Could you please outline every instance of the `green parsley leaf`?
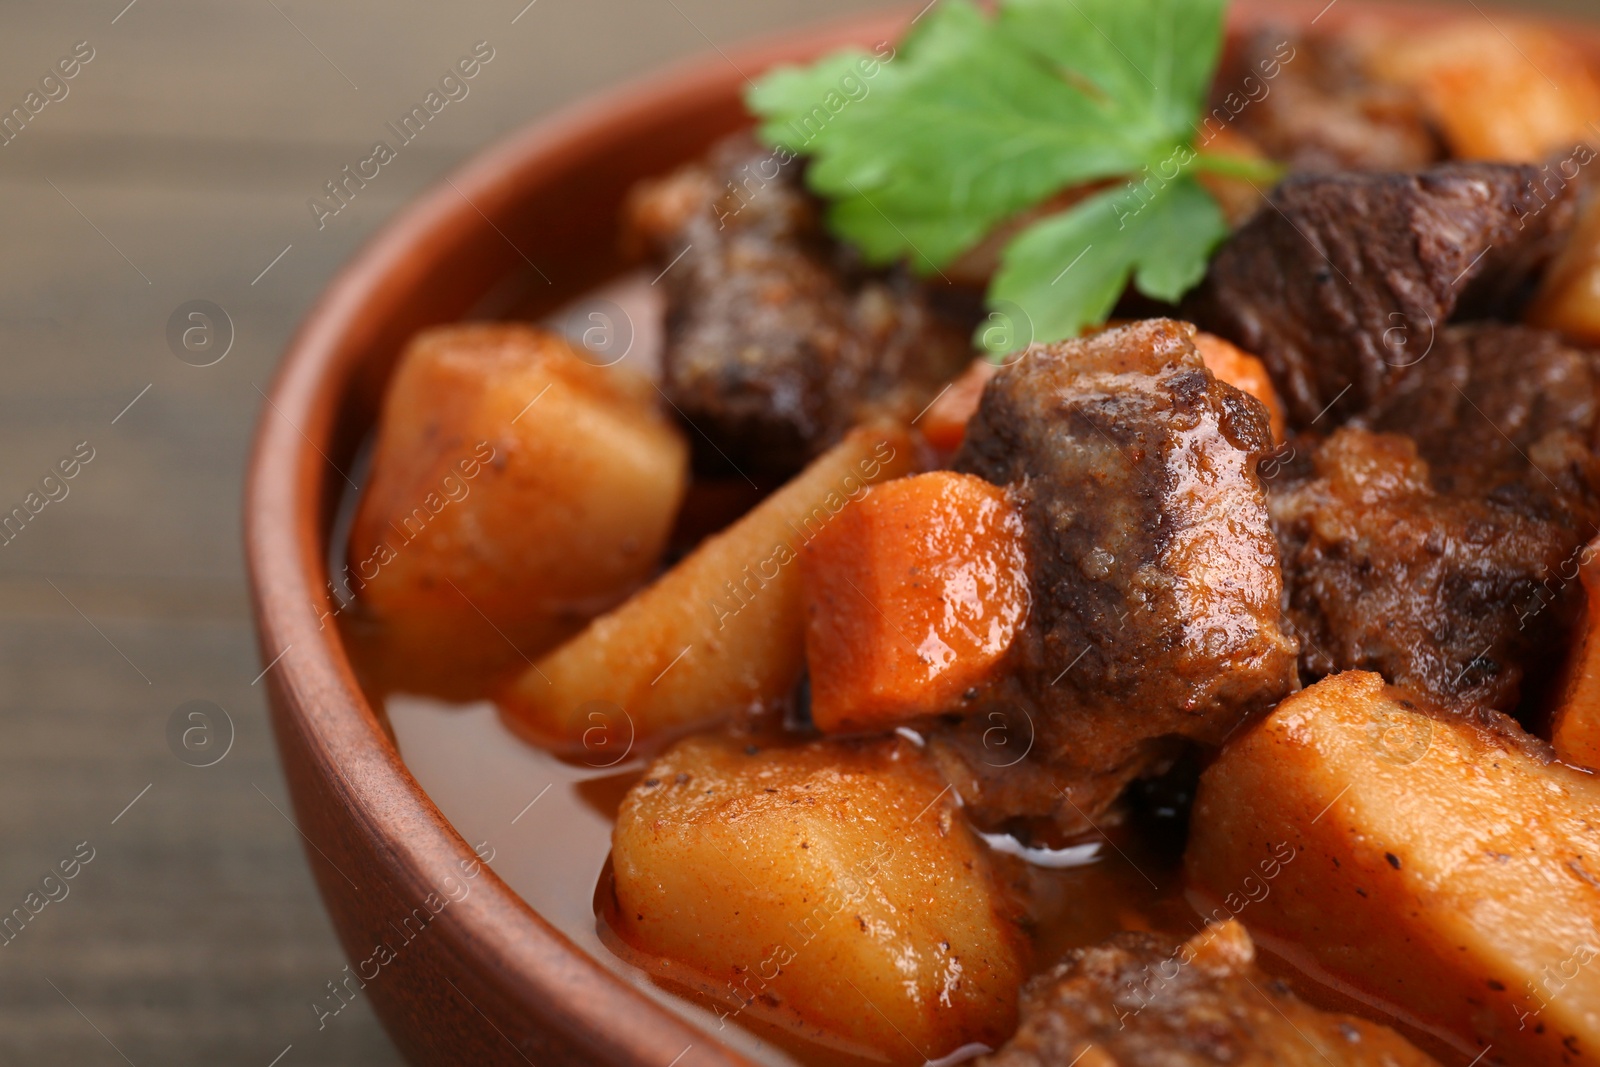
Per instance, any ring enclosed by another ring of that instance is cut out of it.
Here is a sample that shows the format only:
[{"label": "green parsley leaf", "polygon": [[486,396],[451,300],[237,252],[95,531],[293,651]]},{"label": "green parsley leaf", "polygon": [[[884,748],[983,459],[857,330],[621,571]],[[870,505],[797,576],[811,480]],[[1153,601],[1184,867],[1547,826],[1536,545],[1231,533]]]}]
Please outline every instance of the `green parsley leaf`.
[{"label": "green parsley leaf", "polygon": [[1187,172],[1139,201],[1121,186],[1100,192],[1068,210],[1031,226],[1008,246],[989,293],[990,304],[1011,303],[1023,309],[1030,321],[1018,327],[1024,338],[1052,340],[1076,336],[1086,327],[1105,321],[1132,277],[1138,290],[1153,298],[1174,303],[1203,277],[1211,251],[1228,235],[1228,226],[1215,200]]},{"label": "green parsley leaf", "polygon": [[1011,0],[1002,10],[1000,27],[1018,42],[1026,42],[1071,74],[1090,81],[1127,122],[1140,125],[1148,143],[1157,146],[1189,141],[1209,90],[1222,43],[1225,2],[1186,0]]},{"label": "green parsley leaf", "polygon": [[835,113],[850,104],[851,96],[860,92],[849,79],[863,82],[869,69],[874,80],[883,75],[887,69],[865,50],[847,49],[827,56],[810,67],[787,66],[776,68],[751,87],[746,97],[751,109],[766,119],[760,130],[761,138],[770,144],[787,148],[798,154],[807,151],[814,134],[827,126]]},{"label": "green parsley leaf", "polygon": [[[1142,185],[1101,192],[1067,212],[1039,221],[1016,238],[990,291],[990,306],[1013,300],[1032,321],[1034,339],[1056,340],[1104,318],[1131,276],[1141,291],[1175,300],[1203,274],[1207,256],[1225,233],[1217,207],[1186,171],[1196,165],[1191,145],[1220,51],[1226,0],[1003,0],[998,16],[988,17],[969,0],[938,0],[891,57],[846,51],[806,68],[782,68],[763,79],[747,97],[768,142],[812,157],[807,182],[830,203],[829,226],[874,263],[906,260],[923,272],[936,271],[974,245],[999,224],[1075,185],[1137,176]],[[1151,181],[1146,171],[1172,174],[1171,160],[1187,160],[1165,183]]]},{"label": "green parsley leaf", "polygon": [[[1138,170],[1151,154],[1148,132],[1134,128],[1119,107],[1064,79],[1052,61],[1021,46],[967,0],[941,0],[877,78],[867,82],[868,94],[832,115],[824,106],[828,77],[792,79],[787,97],[777,106],[757,88],[749,104],[768,119],[762,131],[784,146],[815,157],[807,177],[813,189],[836,203],[830,219],[835,231],[879,263],[907,257],[926,271],[941,266],[975,243],[997,223],[1075,183]],[[817,131],[806,145],[793,132],[800,127]]]}]

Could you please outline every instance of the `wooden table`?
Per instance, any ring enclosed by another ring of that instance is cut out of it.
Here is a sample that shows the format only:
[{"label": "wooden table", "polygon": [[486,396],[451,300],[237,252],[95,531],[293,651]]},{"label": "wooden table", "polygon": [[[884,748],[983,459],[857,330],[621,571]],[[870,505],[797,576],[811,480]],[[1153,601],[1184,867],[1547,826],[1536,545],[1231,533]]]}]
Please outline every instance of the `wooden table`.
[{"label": "wooden table", "polygon": [[[71,481],[43,486],[56,496],[0,552],[0,914],[62,893],[17,930],[0,933],[0,1063],[302,1065],[392,1063],[395,1054],[360,1000],[319,1031],[311,1004],[344,966],[308,877],[265,723],[238,544],[239,474],[264,387],[291,329],[335,269],[387,215],[477,146],[542,112],[673,58],[783,26],[861,8],[844,0],[477,0],[447,4],[288,0],[71,0],[8,6],[0,24],[0,111],[11,108],[80,41],[89,60],[0,151],[0,513],[22,504],[64,456],[93,453]],[[482,74],[340,213],[319,225],[306,203],[347,164],[353,164],[479,40],[495,50]],[[166,736],[174,708],[196,699],[226,708],[236,736],[221,762],[199,769],[176,759]],[[233,344],[221,362],[199,368],[174,357],[168,318],[194,299],[219,305],[232,323]],[[68,882],[40,882],[59,862],[93,853]],[[1550,5],[1578,12],[1589,0]]]}]

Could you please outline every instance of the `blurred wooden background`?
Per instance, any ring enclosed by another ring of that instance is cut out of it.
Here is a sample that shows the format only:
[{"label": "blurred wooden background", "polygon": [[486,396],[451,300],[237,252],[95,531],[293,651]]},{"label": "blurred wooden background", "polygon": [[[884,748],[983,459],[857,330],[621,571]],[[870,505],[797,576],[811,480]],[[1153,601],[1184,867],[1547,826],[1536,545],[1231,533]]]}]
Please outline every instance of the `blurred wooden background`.
[{"label": "blurred wooden background", "polygon": [[[262,703],[239,549],[240,471],[261,395],[290,331],[339,264],[392,211],[482,143],[552,108],[662,63],[764,32],[869,6],[841,0],[466,0],[453,3],[281,0],[41,0],[6,3],[0,23],[0,112],[11,110],[80,41],[94,56],[0,153],[0,512],[10,512],[82,441],[95,457],[0,556],[0,915],[46,898],[40,880],[86,841],[95,856],[22,930],[0,941],[0,1064],[389,1064],[395,1057],[364,1000],[318,1029],[311,1004],[345,965],[313,890],[287,809]],[[305,203],[480,40],[494,47],[494,60],[341,214],[319,231]],[[198,698],[226,708],[237,734],[227,757],[207,769],[187,766],[168,749],[167,723],[177,705]],[[236,334],[226,358],[203,369],[178,360],[167,344],[168,317],[191,299],[225,308]],[[1590,11],[1594,0],[1549,0],[1550,9]]]}]

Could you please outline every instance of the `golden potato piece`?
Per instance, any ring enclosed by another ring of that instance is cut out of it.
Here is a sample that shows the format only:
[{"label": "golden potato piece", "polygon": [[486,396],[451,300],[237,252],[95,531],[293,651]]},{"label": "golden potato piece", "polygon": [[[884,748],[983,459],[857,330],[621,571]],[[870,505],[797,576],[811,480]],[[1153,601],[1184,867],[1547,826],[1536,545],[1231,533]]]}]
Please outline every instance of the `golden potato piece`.
[{"label": "golden potato piece", "polygon": [[1569,568],[1576,571],[1584,592],[1586,607],[1566,667],[1560,698],[1552,719],[1552,743],[1559,757],[1568,763],[1600,770],[1600,557],[1600,539],[1590,543],[1560,568],[1556,577],[1564,582],[1571,579]]},{"label": "golden potato piece", "polygon": [[384,402],[370,479],[349,537],[349,559],[361,599],[414,653],[438,660],[522,659],[564,638],[648,578],[658,562],[686,487],[688,452],[681,431],[659,412],[650,382],[623,370],[591,366],[557,336],[520,325],[477,324],[434,329],[417,336],[403,354]]},{"label": "golden potato piece", "polygon": [[1600,345],[1600,201],[1596,201],[1586,211],[1560,254],[1547,272],[1526,316],[1530,324],[1558,331],[1575,340],[1588,345]]},{"label": "golden potato piece", "polygon": [[1373,44],[1368,60],[1375,77],[1418,91],[1430,118],[1439,126],[1452,152],[1457,158],[1541,164],[1553,153],[1571,153],[1578,144],[1596,140],[1589,123],[1600,116],[1600,78],[1584,53],[1549,28],[1508,20],[1494,21],[1470,15],[1451,24],[1423,32],[1387,34]]},{"label": "golden potato piece", "polygon": [[1186,866],[1195,897],[1208,913],[1239,914],[1259,941],[1311,973],[1387,1004],[1421,1028],[1456,1036],[1467,1057],[1492,1044],[1486,1062],[1600,1064],[1600,856],[1600,780],[1551,759],[1546,749],[1501,715],[1480,725],[1420,706],[1418,699],[1366,672],[1344,672],[1294,695],[1228,748],[1203,776],[1194,810]]},{"label": "golden potato piece", "polygon": [[797,552],[841,511],[869,492],[872,483],[906,474],[914,467],[912,442],[897,428],[861,428],[851,434],[727,530],[712,537],[653,584],[526,669],[500,700],[515,722],[549,748],[578,751],[599,713],[609,726],[621,711],[634,738],[643,740],[707,722],[754,705],[785,700],[798,681],[804,661],[804,617]]},{"label": "golden potato piece", "polygon": [[1011,1031],[1026,956],[1019,904],[1005,875],[1012,861],[991,854],[962,820],[954,797],[913,744],[898,738],[858,743],[832,741],[758,750],[726,737],[698,737],[681,742],[653,764],[623,802],[613,836],[615,930],[634,950],[680,964],[655,969],[725,1004],[720,1016],[749,1016],[787,1027],[837,1049],[911,1065],[941,1056],[971,1041],[996,1045]]}]

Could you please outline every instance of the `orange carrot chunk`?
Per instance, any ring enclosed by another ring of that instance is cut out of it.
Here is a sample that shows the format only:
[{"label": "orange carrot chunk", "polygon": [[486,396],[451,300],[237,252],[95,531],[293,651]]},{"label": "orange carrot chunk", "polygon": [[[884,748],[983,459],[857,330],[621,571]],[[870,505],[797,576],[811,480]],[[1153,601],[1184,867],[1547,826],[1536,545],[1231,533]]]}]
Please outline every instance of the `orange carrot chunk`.
[{"label": "orange carrot chunk", "polygon": [[1552,741],[1559,757],[1567,763],[1600,769],[1600,557],[1600,539],[1588,545],[1579,555],[1578,571],[1587,603],[1568,666],[1562,695],[1552,722]]},{"label": "orange carrot chunk", "polygon": [[1286,438],[1286,416],[1284,407],[1261,360],[1216,335],[1201,331],[1196,334],[1194,342],[1207,368],[1217,379],[1227,383],[1259,400],[1267,410],[1274,440],[1281,442]]},{"label": "orange carrot chunk", "polygon": [[906,721],[955,709],[966,691],[987,682],[1028,616],[1029,598],[1022,518],[1006,491],[972,475],[940,471],[884,483],[839,516],[801,551],[806,623],[806,652],[811,680],[813,721],[825,733],[882,731]]},{"label": "orange carrot chunk", "polygon": [[951,455],[962,446],[968,422],[977,409],[986,385],[1001,368],[986,358],[978,358],[936,398],[916,424],[925,439],[939,452]]}]

